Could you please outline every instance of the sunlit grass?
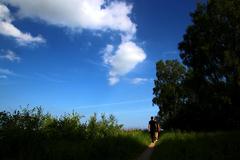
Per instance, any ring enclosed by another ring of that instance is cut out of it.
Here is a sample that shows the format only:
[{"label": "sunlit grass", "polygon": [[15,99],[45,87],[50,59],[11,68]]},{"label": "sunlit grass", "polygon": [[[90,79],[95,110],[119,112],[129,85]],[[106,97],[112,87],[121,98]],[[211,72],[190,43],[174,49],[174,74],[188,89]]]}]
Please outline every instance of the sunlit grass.
[{"label": "sunlit grass", "polygon": [[162,135],[160,140],[157,145],[152,157],[153,160],[211,160],[240,160],[240,131],[224,132],[199,133],[193,132],[182,132],[169,132]]},{"label": "sunlit grass", "polygon": [[140,143],[141,143],[147,146],[148,145],[149,145],[151,141],[150,138],[148,131],[144,130],[136,129],[132,129],[134,130],[125,130],[123,131],[123,135],[130,137],[132,137],[137,141]]}]

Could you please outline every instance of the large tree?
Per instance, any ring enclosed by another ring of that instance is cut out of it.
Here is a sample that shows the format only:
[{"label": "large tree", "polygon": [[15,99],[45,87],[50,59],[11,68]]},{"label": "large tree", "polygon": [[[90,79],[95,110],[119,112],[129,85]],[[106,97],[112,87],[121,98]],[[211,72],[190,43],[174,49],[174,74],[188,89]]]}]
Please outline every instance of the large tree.
[{"label": "large tree", "polygon": [[209,0],[207,4],[199,4],[195,12],[191,14],[193,24],[188,27],[183,40],[179,45],[180,55],[183,61],[183,63],[193,70],[192,83],[192,87],[198,95],[197,103],[203,103],[204,105],[210,101],[214,101],[215,97],[215,103],[219,101],[219,104],[233,104],[234,106],[238,105],[238,101],[240,97],[240,0]]},{"label": "large tree", "polygon": [[205,119],[210,123],[210,121],[214,121],[213,125],[220,127],[220,125],[225,125],[230,127],[240,127],[240,108],[239,104],[240,94],[240,0],[210,0],[205,4],[199,4],[195,12],[191,14],[193,23],[188,27],[183,39],[179,44],[180,55],[185,65],[192,70],[192,74],[188,82],[188,88],[191,88],[195,97],[195,98],[190,101],[197,106],[205,115]]},{"label": "large tree", "polygon": [[185,68],[182,64],[175,60],[169,60],[165,61],[165,62],[161,60],[161,61],[157,62],[156,67],[157,72],[156,73],[156,78],[154,81],[155,86],[153,89],[154,98],[153,99],[153,104],[159,106],[159,114],[161,122],[163,126],[168,128],[174,124],[171,123],[178,113],[179,107],[183,102],[184,100],[184,96],[182,87],[182,83],[185,77]]},{"label": "large tree", "polygon": [[[155,82],[155,90],[159,90],[159,82],[161,85],[160,90],[168,90],[169,95],[163,92],[159,92],[155,97],[153,103],[159,105],[162,110],[162,117],[169,115],[175,110],[171,106],[176,106],[179,108],[178,112],[174,112],[176,116],[175,121],[181,122],[186,126],[177,126],[181,128],[206,129],[240,129],[240,107],[239,103],[240,97],[240,0],[209,0],[206,3],[198,4],[196,10],[191,14],[192,20],[192,24],[188,26],[182,40],[179,44],[180,56],[184,65],[187,67],[187,72],[185,75],[184,80],[181,80],[181,87],[184,92],[184,98],[175,95],[171,87],[162,87],[164,81],[159,81]],[[169,76],[172,80],[168,79],[167,84],[171,81],[175,81],[175,77],[171,71],[168,71]],[[160,62],[161,69],[157,69],[157,78],[159,79],[158,75],[160,70],[165,70],[164,63]],[[179,104],[175,102],[184,99],[184,103]],[[167,96],[174,96],[174,102]],[[165,113],[165,108],[169,111]]]}]

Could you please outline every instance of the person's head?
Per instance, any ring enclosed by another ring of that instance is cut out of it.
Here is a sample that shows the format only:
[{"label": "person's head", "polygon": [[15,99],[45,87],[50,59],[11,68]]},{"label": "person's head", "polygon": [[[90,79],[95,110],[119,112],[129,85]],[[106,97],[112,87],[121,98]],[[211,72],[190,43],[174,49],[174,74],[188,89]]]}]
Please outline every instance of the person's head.
[{"label": "person's head", "polygon": [[153,116],[151,116],[151,120],[153,120]]}]

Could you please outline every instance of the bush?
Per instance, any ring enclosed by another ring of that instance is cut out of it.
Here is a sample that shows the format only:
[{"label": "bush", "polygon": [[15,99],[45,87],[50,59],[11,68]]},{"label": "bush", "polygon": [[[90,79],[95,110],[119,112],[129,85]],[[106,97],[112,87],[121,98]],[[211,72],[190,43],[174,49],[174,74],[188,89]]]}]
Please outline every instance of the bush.
[{"label": "bush", "polygon": [[55,159],[59,160],[72,159],[103,159],[116,160],[133,159],[145,149],[150,140],[147,142],[148,134],[139,130],[126,131],[122,129],[123,126],[118,124],[113,114],[108,117],[104,114],[102,114],[99,120],[96,114],[90,117],[89,121],[86,123],[81,123],[82,116],[76,113],[66,114],[58,118],[54,117],[49,114],[44,114],[40,106],[32,109],[23,109],[15,111],[12,113],[4,111],[0,113],[0,159],[20,159],[28,160],[33,159],[37,160],[44,159]]}]

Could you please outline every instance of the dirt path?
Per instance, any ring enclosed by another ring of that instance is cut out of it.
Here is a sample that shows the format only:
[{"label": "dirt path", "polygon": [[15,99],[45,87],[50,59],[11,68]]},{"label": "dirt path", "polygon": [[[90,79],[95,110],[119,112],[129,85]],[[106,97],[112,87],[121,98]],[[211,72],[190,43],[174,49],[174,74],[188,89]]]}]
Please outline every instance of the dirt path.
[{"label": "dirt path", "polygon": [[137,160],[150,160],[151,155],[154,149],[156,142],[155,143],[151,143],[145,151],[141,154]]}]

